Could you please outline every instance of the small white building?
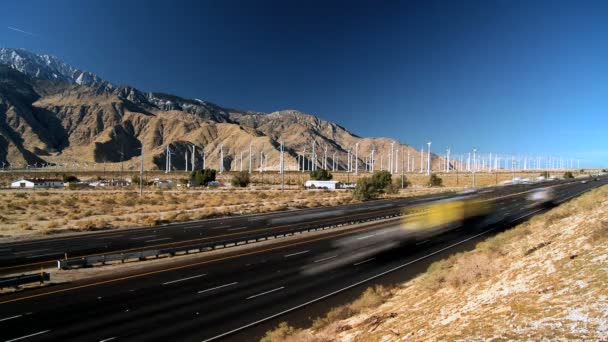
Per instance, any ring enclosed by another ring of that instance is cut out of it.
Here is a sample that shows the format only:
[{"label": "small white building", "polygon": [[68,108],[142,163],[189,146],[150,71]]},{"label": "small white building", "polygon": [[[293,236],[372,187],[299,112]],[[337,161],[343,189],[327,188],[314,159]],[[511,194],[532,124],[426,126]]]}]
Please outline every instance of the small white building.
[{"label": "small white building", "polygon": [[305,188],[326,189],[332,190],[341,189],[342,187],[342,183],[338,181],[327,181],[313,180],[309,180],[305,182]]},{"label": "small white building", "polygon": [[64,183],[62,180],[52,179],[46,179],[40,178],[42,179],[22,179],[11,182],[11,188],[57,188],[64,187]]}]

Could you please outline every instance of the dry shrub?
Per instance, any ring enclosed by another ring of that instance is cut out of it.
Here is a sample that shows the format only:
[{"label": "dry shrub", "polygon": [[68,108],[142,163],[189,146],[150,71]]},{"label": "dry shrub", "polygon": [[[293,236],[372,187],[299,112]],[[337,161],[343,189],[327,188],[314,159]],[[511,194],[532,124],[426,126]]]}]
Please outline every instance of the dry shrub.
[{"label": "dry shrub", "polygon": [[83,231],[91,231],[103,229],[108,227],[109,226],[107,221],[100,219],[96,220],[89,220],[79,221],[76,223],[76,227]]},{"label": "dry shrub", "polygon": [[590,241],[607,240],[608,240],[608,221],[601,221],[601,222],[597,224],[594,228],[592,233],[589,238]]},{"label": "dry shrub", "polygon": [[143,218],[141,222],[145,225],[148,226],[153,227],[159,225],[161,221],[158,217],[151,216],[147,216]]},{"label": "dry shrub", "polygon": [[184,212],[180,212],[175,218],[176,221],[187,221],[191,219],[190,215],[188,213]]},{"label": "dry shrub", "polygon": [[285,341],[289,338],[300,332],[302,330],[289,326],[287,322],[281,322],[275,329],[267,331],[265,335],[261,338],[260,342],[281,342]]},{"label": "dry shrub", "polygon": [[467,253],[458,259],[446,276],[446,282],[452,287],[457,288],[474,282],[480,279],[483,279],[498,272],[502,267],[500,259],[491,257],[490,255],[482,253]]},{"label": "dry shrub", "polygon": [[366,309],[377,307],[385,302],[389,298],[392,293],[390,289],[380,285],[375,285],[377,286],[367,288],[359,298],[349,304],[337,307],[330,310],[325,317],[314,320],[312,327],[315,330],[319,330],[339,321],[349,318],[361,312]]}]

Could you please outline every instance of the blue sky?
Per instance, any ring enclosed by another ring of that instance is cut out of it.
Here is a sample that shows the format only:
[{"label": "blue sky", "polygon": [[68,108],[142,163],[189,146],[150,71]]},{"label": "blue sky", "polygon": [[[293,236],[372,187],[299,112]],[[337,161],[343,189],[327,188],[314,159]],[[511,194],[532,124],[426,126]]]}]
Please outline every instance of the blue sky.
[{"label": "blue sky", "polygon": [[297,109],[339,123],[358,135],[392,137],[417,147],[430,140],[438,150],[450,145],[453,151],[468,151],[474,146],[485,152],[542,154],[582,159],[581,165],[608,166],[608,1],[234,1],[3,1],[0,47],[23,47],[36,52],[52,54],[75,66],[93,72],[114,83],[129,84],[147,91],[159,91],[208,100],[224,106],[268,112],[283,109]]}]

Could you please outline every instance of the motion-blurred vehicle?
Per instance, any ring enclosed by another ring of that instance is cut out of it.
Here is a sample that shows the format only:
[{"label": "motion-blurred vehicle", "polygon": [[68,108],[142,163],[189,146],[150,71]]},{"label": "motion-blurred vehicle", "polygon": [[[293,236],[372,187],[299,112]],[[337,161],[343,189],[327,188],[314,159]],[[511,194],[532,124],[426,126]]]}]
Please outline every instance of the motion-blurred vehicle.
[{"label": "motion-blurred vehicle", "polygon": [[423,239],[450,230],[465,226],[472,228],[478,226],[491,211],[491,205],[489,201],[482,201],[476,196],[463,196],[459,197],[435,202],[414,207],[410,209],[405,209],[403,213],[402,229],[414,235],[416,239]]},{"label": "motion-blurred vehicle", "polygon": [[492,223],[492,201],[482,201],[479,196],[471,194],[432,202],[403,209],[401,221],[393,226],[388,228],[354,235],[335,241],[331,251],[319,257],[317,261],[306,266],[301,270],[305,274],[315,274],[372,257],[382,252],[402,246],[425,242],[432,237],[459,228],[476,229]]},{"label": "motion-blurred vehicle", "polygon": [[529,203],[528,207],[536,207],[551,206],[554,204],[555,196],[555,192],[552,188],[546,187],[535,189],[527,196],[527,200]]}]

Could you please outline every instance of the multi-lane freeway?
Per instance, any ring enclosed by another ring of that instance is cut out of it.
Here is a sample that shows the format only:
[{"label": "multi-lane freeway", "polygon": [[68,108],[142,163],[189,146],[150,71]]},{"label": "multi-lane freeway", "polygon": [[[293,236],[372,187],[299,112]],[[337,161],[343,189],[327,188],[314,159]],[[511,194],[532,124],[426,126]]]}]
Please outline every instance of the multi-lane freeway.
[{"label": "multi-lane freeway", "polygon": [[[10,273],[54,265],[54,261],[65,257],[74,258],[91,255],[125,252],[184,245],[253,235],[268,232],[278,232],[310,227],[327,225],[374,217],[397,212],[405,206],[454,196],[453,192],[415,197],[373,201],[355,204],[278,212],[263,214],[236,216],[151,227],[145,227],[134,229],[83,233],[66,236],[13,242],[0,244],[0,274]],[[536,184],[493,188],[492,196],[498,196],[525,191],[548,184]],[[550,183],[553,185],[566,183],[563,181]]]},{"label": "multi-lane freeway", "polygon": [[[12,294],[0,297],[0,340],[108,341],[112,340],[145,341],[155,340],[190,341],[229,338],[241,340],[259,338],[259,334],[249,334],[255,326],[268,321],[273,322],[288,313],[296,312],[356,286],[367,286],[394,272],[412,273],[417,265],[444,253],[450,253],[469,242],[478,240],[493,232],[512,226],[543,210],[530,206],[526,198],[529,190],[538,185],[505,187],[488,194],[488,200],[493,201],[498,223],[480,230],[469,230],[465,227],[420,243],[406,246],[322,272],[308,273],[301,270],[345,257],[335,250],[334,241],[356,233],[347,231],[316,239],[295,240],[279,246],[270,246],[230,256],[202,260],[195,258],[179,265],[137,273],[115,279],[92,280]],[[431,200],[417,198],[405,200],[377,201],[359,205],[199,222],[192,225],[195,237],[229,234],[240,225],[247,226],[244,231],[288,224],[300,224],[304,221],[320,219],[317,214],[338,210],[343,215],[389,208],[377,206],[403,206]],[[608,182],[606,178],[585,183],[578,181],[542,184],[554,187],[557,201],[562,202]],[[42,241],[31,242],[52,251],[67,247],[76,239],[81,243],[89,243],[109,233],[55,239],[46,244]],[[151,240],[165,237],[191,239],[189,224],[153,229],[155,237],[141,238]],[[121,231],[122,236],[108,239],[118,244],[121,238],[127,240],[152,233],[148,230]],[[34,248],[21,243],[11,245],[12,251],[30,251]],[[388,222],[365,228],[371,234],[378,229],[398,223]]]}]

